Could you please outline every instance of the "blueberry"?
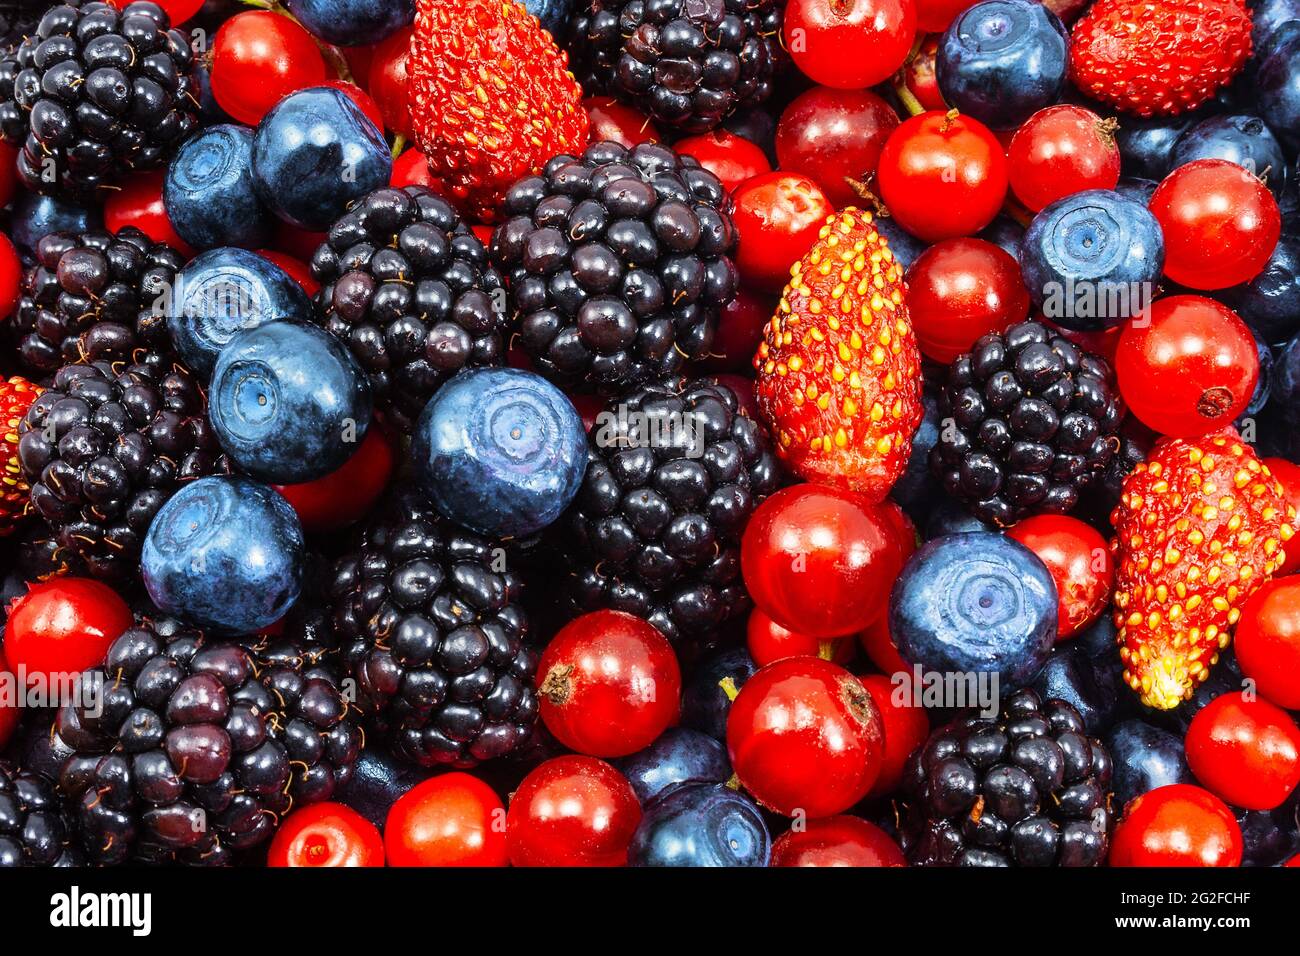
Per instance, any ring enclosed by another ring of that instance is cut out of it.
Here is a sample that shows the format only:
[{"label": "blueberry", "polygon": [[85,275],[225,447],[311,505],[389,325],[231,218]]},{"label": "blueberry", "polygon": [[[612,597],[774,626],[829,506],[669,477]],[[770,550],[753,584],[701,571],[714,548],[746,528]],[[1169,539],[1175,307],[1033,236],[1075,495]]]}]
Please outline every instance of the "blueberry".
[{"label": "blueberry", "polygon": [[1068,34],[1057,16],[1040,3],[1030,0],[985,0],[960,13],[943,35],[936,56],[936,70],[939,89],[949,104],[998,131],[1015,129],[1037,111],[1057,101],[1065,82],[1068,64]]},{"label": "blueberry", "polygon": [[26,258],[34,260],[38,242],[46,236],[56,232],[79,233],[100,227],[102,222],[100,209],[83,206],[69,199],[28,192],[19,188],[14,198],[8,226],[8,233],[18,251]]},{"label": "blueberry", "polygon": [[1254,7],[1252,18],[1252,44],[1256,56],[1269,47],[1270,41],[1282,25],[1289,21],[1300,21],[1300,0],[1262,0]]},{"label": "blueberry", "polygon": [[1124,117],[1115,135],[1120,150],[1122,171],[1124,175],[1160,181],[1172,170],[1172,153],[1177,140],[1196,123],[1196,117],[1184,114],[1178,116]]},{"label": "blueberry", "polygon": [[882,236],[901,267],[906,271],[927,247],[925,243],[908,233],[891,217],[876,217],[874,224],[878,232]]},{"label": "blueberry", "polygon": [[1300,29],[1287,28],[1284,36],[1280,35],[1273,43],[1269,52],[1260,62],[1257,75],[1257,102],[1261,116],[1277,137],[1292,151],[1300,150]]},{"label": "blueberry", "polygon": [[1293,793],[1292,797],[1280,806],[1271,810],[1259,811],[1238,810],[1236,816],[1242,835],[1243,849],[1242,866],[1274,866],[1288,859],[1300,849],[1300,821],[1296,818],[1300,810],[1300,793]]},{"label": "blueberry", "polygon": [[371,397],[367,379],[345,344],[318,326],[283,319],[238,333],[220,353],[210,384],[209,413],[214,432],[233,462],[250,475],[277,484],[302,483],[324,476],[345,464],[366,434],[371,414]]},{"label": "blueberry", "polygon": [[1182,739],[1174,734],[1139,719],[1130,719],[1117,724],[1103,740],[1114,765],[1112,781],[1117,809],[1121,808],[1134,798],[1159,787],[1175,783],[1196,783],[1187,764]]},{"label": "blueberry", "polygon": [[[1072,705],[1081,714],[1088,734],[1097,735],[1111,725],[1119,711],[1121,694],[1130,692],[1120,682],[1109,679],[1099,671],[1088,653],[1088,649],[1072,639],[1054,647],[1045,665],[1032,686],[1044,698],[1058,698]],[[1108,650],[1111,655],[1117,658],[1113,639]]]},{"label": "blueberry", "polygon": [[537,17],[542,27],[556,37],[558,42],[562,42],[566,39],[564,32],[573,13],[576,0],[521,0],[528,12]]},{"label": "blueberry", "polygon": [[304,544],[302,529],[294,510],[285,499],[269,487],[242,477],[206,477],[185,485],[156,513],[145,539],[141,561],[142,578],[152,602],[164,612],[224,633],[252,634],[278,621],[299,596],[303,582]]},{"label": "blueberry", "polygon": [[1288,181],[1286,159],[1281,147],[1267,125],[1259,117],[1247,115],[1211,116],[1192,127],[1180,137],[1175,145],[1172,167],[1176,168],[1199,159],[1219,158],[1238,164],[1263,180],[1277,198],[1283,195]]},{"label": "blueberry", "polygon": [[1030,683],[1046,663],[1055,639],[1058,613],[1056,587],[1046,567],[1029,549],[997,533],[977,532],[949,535],[927,542],[911,557],[894,586],[889,605],[889,629],[905,661],[939,673],[997,673],[1000,691],[1017,689]]},{"label": "blueberry", "polygon": [[1007,215],[999,214],[991,223],[978,233],[977,237],[993,243],[1000,247],[1014,258],[1018,258],[1022,241],[1025,234],[1025,228]]},{"label": "blueberry", "polygon": [[203,125],[211,125],[234,122],[233,118],[226,113],[217,102],[211,88],[210,68],[200,63],[195,65],[194,72],[198,86],[200,106],[200,120]]},{"label": "blueberry", "polygon": [[1271,375],[1274,358],[1272,350],[1259,334],[1252,329],[1252,335],[1255,341],[1259,365],[1259,376],[1251,398],[1239,421],[1258,415],[1269,402],[1271,395]]},{"label": "blueberry", "polygon": [[396,758],[385,747],[367,747],[362,750],[349,778],[336,795],[335,799],[361,814],[376,826],[382,828],[393,804],[410,789],[429,776],[429,772]]},{"label": "blueberry", "polygon": [[1261,273],[1247,283],[1221,291],[1217,297],[1236,312],[1246,323],[1270,345],[1282,345],[1300,333],[1300,237],[1282,236]]},{"label": "blueberry", "polygon": [[720,741],[725,741],[727,720],[732,698],[721,685],[724,680],[729,680],[734,694],[758,669],[745,647],[717,650],[700,661],[684,685],[681,718],[682,725],[702,732]]},{"label": "blueberry", "polygon": [[417,423],[411,449],[416,478],[437,508],[448,518],[481,533],[499,537],[529,536],[554,522],[576,496],[585,472],[588,454],[585,432],[579,415],[566,395],[538,375],[515,369],[480,368],[463,371],[442,387],[427,404]]},{"label": "blueberry", "polygon": [[1159,184],[1156,181],[1136,176],[1127,176],[1121,178],[1115,187],[1115,192],[1124,198],[1129,199],[1146,207]]},{"label": "blueberry", "polygon": [[208,127],[192,136],[181,146],[168,168],[164,184],[163,196],[167,215],[177,232],[187,243],[199,249],[227,246],[257,247],[265,243],[271,227],[270,216],[257,195],[252,172],[253,133],[245,127],[226,124]]},{"label": "blueberry", "polygon": [[1020,253],[1021,274],[1033,300],[1049,320],[1065,328],[1090,332],[1113,327],[1148,308],[1164,264],[1164,240],[1159,224],[1146,207],[1111,190],[1088,190],[1065,197],[1047,206],[1034,217],[1026,233]]},{"label": "blueberry", "polygon": [[285,5],[291,14],[314,36],[338,46],[366,46],[377,44],[414,20],[414,0],[285,0]]},{"label": "blueberry", "polygon": [[926,512],[926,519],[924,523],[924,539],[931,540],[958,533],[994,531],[993,527],[972,515],[956,501],[945,497]]},{"label": "blueberry", "polygon": [[278,319],[310,320],[313,315],[312,303],[300,285],[278,266],[254,252],[231,247],[223,247],[202,253],[185,266],[177,275],[176,286],[166,303],[168,327],[174,344],[187,364],[201,375],[210,375],[220,352],[239,331],[253,328]]},{"label": "blueberry", "polygon": [[1270,389],[1273,407],[1279,411],[1283,420],[1289,424],[1300,424],[1300,334],[1287,343],[1275,357],[1270,376]]},{"label": "blueberry", "polygon": [[720,741],[699,731],[683,727],[674,727],[666,731],[650,746],[634,754],[613,761],[613,765],[628,779],[642,804],[647,805],[673,788],[687,783],[725,783],[731,775],[726,749]]},{"label": "blueberry", "polygon": [[253,167],[259,193],[264,203],[279,217],[300,228],[318,231],[327,229],[346,209],[350,202],[390,183],[392,155],[380,131],[343,92],[333,88],[315,87],[296,92],[284,98],[261,119],[254,136]]},{"label": "blueberry", "polygon": [[914,516],[926,513],[940,493],[940,485],[928,467],[929,451],[938,443],[941,424],[941,416],[937,390],[927,384],[922,391],[923,417],[912,439],[912,447],[906,470],[895,484],[890,494],[891,498]]},{"label": "blueberry", "polygon": [[768,865],[771,839],[761,813],[755,803],[743,794],[721,784],[689,784],[676,789],[646,808],[629,848],[628,863],[633,866],[680,867],[763,867]]}]

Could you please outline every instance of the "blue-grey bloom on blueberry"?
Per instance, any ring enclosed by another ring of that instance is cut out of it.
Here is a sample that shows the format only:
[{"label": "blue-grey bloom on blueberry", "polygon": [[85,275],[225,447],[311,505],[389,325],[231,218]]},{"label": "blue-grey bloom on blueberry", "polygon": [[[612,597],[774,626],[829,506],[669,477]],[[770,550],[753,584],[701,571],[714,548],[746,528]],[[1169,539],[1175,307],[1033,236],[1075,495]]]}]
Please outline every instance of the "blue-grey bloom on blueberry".
[{"label": "blue-grey bloom on blueberry", "polygon": [[641,821],[633,837],[628,854],[629,865],[643,867],[766,867],[770,856],[771,838],[759,808],[750,798],[723,784],[691,784],[677,788],[645,808]]},{"label": "blue-grey bloom on blueberry", "polygon": [[542,27],[552,34],[562,45],[566,40],[565,32],[575,6],[575,0],[521,0],[528,12],[537,17]]},{"label": "blue-grey bloom on blueberry", "polygon": [[164,183],[163,198],[168,218],[182,239],[197,249],[208,249],[219,246],[236,246],[255,248],[264,244],[270,232],[271,217],[257,196],[252,171],[253,132],[242,125],[223,124],[209,127],[190,137],[180,148],[168,168]]},{"label": "blue-grey bloom on blueberry", "polygon": [[285,0],[285,5],[293,16],[314,36],[338,46],[366,46],[377,44],[413,21],[415,12],[414,0]]}]

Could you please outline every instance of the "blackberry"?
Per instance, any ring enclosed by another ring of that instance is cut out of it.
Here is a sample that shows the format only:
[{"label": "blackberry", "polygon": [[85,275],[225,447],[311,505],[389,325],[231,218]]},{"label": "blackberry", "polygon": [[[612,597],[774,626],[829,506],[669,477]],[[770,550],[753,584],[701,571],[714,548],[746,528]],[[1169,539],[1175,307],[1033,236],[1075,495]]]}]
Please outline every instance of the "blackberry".
[{"label": "blackberry", "polygon": [[363,742],[361,729],[349,714],[349,705],[318,652],[213,640],[174,619],[140,619],[111,645],[103,667],[83,674],[80,700],[61,707],[54,727],[59,742],[73,751],[60,770],[60,787],[72,802],[84,850],[92,863],[163,862],[222,865],[234,862],[239,852],[266,842],[280,818],[295,806],[327,800],[349,779]]},{"label": "blackberry", "polygon": [[72,833],[53,782],[38,774],[22,771],[6,761],[0,760],[0,868],[26,866],[82,866],[82,859],[72,842]]},{"label": "blackberry", "polygon": [[186,262],[183,255],[166,244],[156,243],[137,228],[127,226],[115,235],[104,230],[46,235],[37,244],[37,262],[25,272],[13,327],[18,338],[17,350],[23,364],[33,372],[51,374],[64,364],[79,361],[143,359],[161,371],[172,352],[161,301],[174,290],[176,275]]},{"label": "blackberry", "polygon": [[608,607],[646,618],[672,641],[706,638],[722,623],[750,607],[740,570],[740,540],[753,509],[779,486],[779,468],[762,427],[739,411],[736,395],[727,387],[708,379],[682,379],[659,382],[629,395],[591,431],[590,462],[581,489],[560,527],[570,575],[569,598],[577,613]]},{"label": "blackberry", "polygon": [[939,440],[929,453],[929,465],[950,495],[963,502],[979,519],[1005,527],[1032,513],[1067,513],[1077,505],[1081,493],[1102,479],[1121,442],[1116,435],[1123,415],[1111,367],[1104,359],[1086,352],[1038,322],[1024,322],[1000,334],[986,334],[952,363],[940,395],[941,425]]},{"label": "blackberry", "polygon": [[904,771],[899,831],[908,860],[915,866],[1098,866],[1104,861],[1114,818],[1111,789],[1112,761],[1102,742],[1086,735],[1082,718],[1070,704],[1055,698],[1042,701],[1033,690],[1022,690],[1009,697],[998,719],[965,716],[937,729],[909,758]]},{"label": "blackberry", "polygon": [[502,365],[506,346],[505,292],[500,274],[490,265],[482,243],[449,204],[422,186],[378,189],[357,201],[329,230],[327,240],[317,251],[310,267],[321,287],[317,300],[325,316],[325,327],[347,344],[368,376],[375,399],[391,411],[400,426],[408,432],[426,403],[444,381],[466,366]]},{"label": "blackberry", "polygon": [[197,125],[199,98],[192,51],[184,32],[171,30],[168,15],[153,2],[132,2],[120,11],[108,3],[68,0],[45,11],[33,33],[0,61],[0,136],[20,150],[17,160],[18,177],[32,191],[85,195],[105,190],[128,172],[160,167]]},{"label": "blackberry", "polygon": [[772,80],[783,57],[780,40],[785,0],[593,0],[574,20],[571,49],[575,73],[586,90],[610,92],[646,111],[657,121],[690,134],[716,129],[735,109],[763,104],[772,92]]},{"label": "blackberry", "polygon": [[137,574],[141,544],[155,514],[184,481],[228,471],[228,462],[216,443],[206,416],[206,398],[194,375],[179,365],[160,375],[146,366],[100,363],[65,365],[32,405],[19,427],[18,458],[31,488],[31,505],[51,528],[57,545],[79,558],[96,577],[125,581]]},{"label": "blackberry", "polygon": [[493,233],[491,255],[508,279],[521,344],[540,372],[565,387],[586,386],[607,393],[620,393],[680,371],[687,360],[709,353],[719,310],[734,297],[739,277],[730,256],[736,240],[729,196],[713,174],[665,146],[645,143],[630,149],[609,141],[591,145],[579,159],[565,154],[549,160],[540,175],[525,177],[510,189],[504,203],[505,222]]},{"label": "blackberry", "polygon": [[16,4],[0,5],[0,50],[10,50],[18,45],[25,37],[34,33],[39,22],[40,10],[19,9]]},{"label": "blackberry", "polygon": [[505,552],[486,539],[449,523],[424,499],[408,493],[391,500],[362,531],[357,549],[337,561],[331,592],[334,621],[348,675],[356,681],[358,704],[403,759],[425,766],[450,764],[465,768],[512,751],[529,737],[539,710],[533,684],[537,657],[526,642],[529,622],[519,603],[523,581],[505,567]]}]

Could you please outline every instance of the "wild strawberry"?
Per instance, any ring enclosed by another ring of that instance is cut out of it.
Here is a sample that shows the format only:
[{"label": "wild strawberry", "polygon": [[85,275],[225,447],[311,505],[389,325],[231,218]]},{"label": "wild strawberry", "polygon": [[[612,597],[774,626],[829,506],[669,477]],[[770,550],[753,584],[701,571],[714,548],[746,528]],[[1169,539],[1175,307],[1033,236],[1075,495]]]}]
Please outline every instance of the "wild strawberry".
[{"label": "wild strawberry", "polygon": [[28,504],[30,489],[23,477],[17,456],[18,426],[32,403],[43,390],[25,379],[16,376],[0,382],[0,538],[12,533]]},{"label": "wild strawberry", "polygon": [[567,68],[568,59],[531,14],[513,0],[419,0],[408,63],[410,109],[415,140],[425,155],[433,178],[444,181],[465,212],[485,222],[493,221],[504,192],[519,178],[537,172],[554,154],[580,154],[587,145],[589,118],[581,103],[582,90]]},{"label": "wild strawberry", "polygon": [[1281,485],[1231,427],[1211,435],[1193,439],[1163,438],[1124,480],[1120,501],[1110,518],[1117,534],[1110,545],[1117,558],[1115,614],[1125,679],[1147,706],[1169,710],[1190,696],[1230,641],[1231,628],[1238,622],[1241,605],[1283,564],[1285,542],[1292,536],[1296,510],[1284,500]]},{"label": "wild strawberry", "polygon": [[794,266],[776,313],[767,326],[754,361],[758,373],[756,395],[760,414],[777,440],[778,455],[801,477],[858,491],[879,502],[905,469],[921,414],[920,356],[904,299],[903,269],[866,212],[850,207],[828,218],[811,250]]},{"label": "wild strawberry", "polygon": [[1071,73],[1075,85],[1088,94],[1123,111],[1143,116],[1179,114],[1203,104],[1242,70],[1251,52],[1251,15],[1241,0],[1097,0],[1073,27],[1070,51]]}]

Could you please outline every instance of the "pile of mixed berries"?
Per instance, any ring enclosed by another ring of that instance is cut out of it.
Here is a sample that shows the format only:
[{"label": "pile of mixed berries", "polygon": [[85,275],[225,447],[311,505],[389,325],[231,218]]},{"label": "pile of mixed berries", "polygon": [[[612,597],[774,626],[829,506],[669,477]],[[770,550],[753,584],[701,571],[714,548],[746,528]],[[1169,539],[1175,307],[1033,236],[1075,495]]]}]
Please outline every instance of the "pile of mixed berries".
[{"label": "pile of mixed berries", "polygon": [[221,865],[320,866],[1300,866],[1300,32],[1300,0],[52,0],[0,17],[0,866]]}]

